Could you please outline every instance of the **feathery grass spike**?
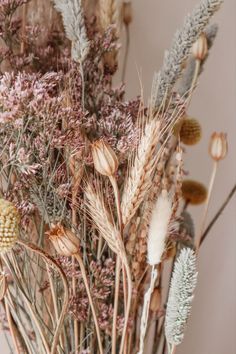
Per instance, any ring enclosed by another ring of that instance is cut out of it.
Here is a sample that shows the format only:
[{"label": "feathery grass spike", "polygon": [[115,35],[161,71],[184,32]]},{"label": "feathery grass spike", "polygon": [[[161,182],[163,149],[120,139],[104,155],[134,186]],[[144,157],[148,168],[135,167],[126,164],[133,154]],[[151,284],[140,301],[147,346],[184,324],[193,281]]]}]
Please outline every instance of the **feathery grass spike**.
[{"label": "feathery grass spike", "polygon": [[86,30],[84,22],[84,18],[81,0],[54,0],[55,8],[61,13],[66,34],[67,38],[72,42],[71,54],[73,59],[78,62],[83,62],[87,55],[89,50],[89,42],[87,37]]},{"label": "feathery grass spike", "polygon": [[180,344],[183,340],[186,323],[191,310],[191,306],[193,298],[193,292],[195,288],[197,280],[196,261],[196,256],[193,250],[189,248],[184,248],[181,252],[175,264],[171,282],[169,295],[167,305],[165,327],[165,333],[168,343],[175,346]]},{"label": "feathery grass spike", "polygon": [[189,56],[192,46],[204,30],[213,14],[218,10],[223,0],[202,0],[194,9],[191,15],[188,15],[182,28],[176,32],[172,45],[169,51],[166,51],[163,66],[159,72],[155,73],[153,81],[152,100],[153,107],[158,107],[162,103],[163,99],[166,95],[169,96],[171,90],[178,79],[182,71],[184,62]]}]

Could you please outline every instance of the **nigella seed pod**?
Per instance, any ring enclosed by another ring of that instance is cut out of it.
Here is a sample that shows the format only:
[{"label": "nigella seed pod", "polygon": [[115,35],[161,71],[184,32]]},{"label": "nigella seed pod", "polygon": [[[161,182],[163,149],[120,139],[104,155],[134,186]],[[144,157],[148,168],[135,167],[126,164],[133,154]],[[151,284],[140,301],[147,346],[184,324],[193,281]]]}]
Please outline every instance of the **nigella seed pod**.
[{"label": "nigella seed pod", "polygon": [[19,237],[19,224],[20,218],[19,213],[16,207],[10,202],[4,199],[0,199],[0,253],[9,251],[14,246],[16,242]]},{"label": "nigella seed pod", "polygon": [[132,21],[132,6],[131,1],[123,1],[122,8],[122,18],[125,25],[128,26]]},{"label": "nigella seed pod", "polygon": [[208,52],[208,47],[206,35],[203,32],[198,39],[193,45],[192,50],[193,55],[197,61],[198,60],[203,61],[205,58]]},{"label": "nigella seed pod", "polygon": [[110,177],[114,175],[118,168],[118,161],[117,157],[115,153],[109,145],[102,139],[101,139],[99,140],[98,140],[92,144],[92,153],[94,165],[95,169],[101,174]]},{"label": "nigella seed pod", "polygon": [[52,243],[58,255],[67,256],[73,256],[73,255],[78,253],[79,251],[80,243],[78,238],[73,232],[68,229],[65,228],[59,223],[55,225],[53,223],[50,229],[50,230],[46,232],[46,234],[49,238],[49,239]]},{"label": "nigella seed pod", "polygon": [[227,136],[226,134],[221,132],[221,133],[214,132],[211,137],[210,142],[209,148],[209,152],[212,158],[216,161],[218,161],[224,159],[227,154],[228,150]]},{"label": "nigella seed pod", "polygon": [[201,126],[197,119],[189,117],[183,120],[179,134],[180,138],[180,141],[186,145],[193,145],[197,144],[200,140],[202,135],[202,131]]}]

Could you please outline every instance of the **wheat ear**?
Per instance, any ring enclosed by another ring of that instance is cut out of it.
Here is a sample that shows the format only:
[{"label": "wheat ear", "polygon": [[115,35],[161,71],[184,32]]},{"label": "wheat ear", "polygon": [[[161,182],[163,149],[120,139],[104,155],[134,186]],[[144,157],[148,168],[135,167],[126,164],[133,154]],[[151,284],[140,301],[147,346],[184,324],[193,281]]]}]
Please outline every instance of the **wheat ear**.
[{"label": "wheat ear", "polygon": [[120,354],[122,354],[125,342],[126,332],[128,324],[129,314],[131,305],[132,289],[132,281],[130,269],[127,258],[124,246],[119,230],[118,230],[110,213],[106,207],[102,192],[97,187],[93,187],[91,184],[87,184],[85,191],[87,211],[95,225],[113,252],[117,254],[118,258],[119,256],[124,267],[126,272],[128,288],[127,291],[127,300],[126,307],[125,318],[121,341],[120,348]]}]

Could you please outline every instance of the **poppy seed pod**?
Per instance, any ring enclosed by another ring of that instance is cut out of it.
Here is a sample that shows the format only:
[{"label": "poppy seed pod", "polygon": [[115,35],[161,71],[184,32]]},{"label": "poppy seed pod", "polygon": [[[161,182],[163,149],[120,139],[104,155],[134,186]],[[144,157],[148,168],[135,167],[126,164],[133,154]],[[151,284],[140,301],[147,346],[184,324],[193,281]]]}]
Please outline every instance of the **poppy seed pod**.
[{"label": "poppy seed pod", "polygon": [[226,134],[224,133],[218,133],[214,132],[211,137],[210,142],[209,148],[209,152],[212,158],[216,161],[218,161],[224,159],[227,154],[228,149],[227,138]]},{"label": "poppy seed pod", "polygon": [[0,253],[5,252],[11,249],[15,244],[19,236],[19,224],[20,218],[19,213],[15,206],[10,202],[4,199],[0,199]]},{"label": "poppy seed pod", "polygon": [[118,161],[117,157],[115,153],[109,145],[102,139],[101,139],[96,141],[96,142],[92,144],[92,153],[94,165],[95,169],[101,174],[110,177],[114,175],[118,168]]},{"label": "poppy seed pod", "polygon": [[46,232],[46,234],[49,238],[58,254],[64,256],[73,256],[73,255],[78,253],[79,251],[80,243],[78,238],[73,232],[68,229],[64,228],[61,224],[52,225],[52,226],[50,230]]},{"label": "poppy seed pod", "polygon": [[128,26],[132,21],[132,6],[131,1],[124,1],[122,5],[122,18],[125,25]]},{"label": "poppy seed pod", "polygon": [[208,47],[206,35],[203,32],[199,37],[197,41],[193,44],[192,51],[193,55],[197,61],[198,60],[203,61],[205,58],[208,52]]}]

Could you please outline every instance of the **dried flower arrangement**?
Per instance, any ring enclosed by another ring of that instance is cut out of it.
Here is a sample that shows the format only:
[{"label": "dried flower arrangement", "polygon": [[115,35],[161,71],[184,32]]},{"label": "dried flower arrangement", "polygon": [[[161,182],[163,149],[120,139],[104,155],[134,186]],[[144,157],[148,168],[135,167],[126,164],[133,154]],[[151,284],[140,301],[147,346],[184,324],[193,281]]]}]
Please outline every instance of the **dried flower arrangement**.
[{"label": "dried flower arrangement", "polygon": [[[46,33],[47,42],[40,38],[46,34],[39,27],[27,22],[27,9],[31,0],[0,0],[1,65],[0,86],[1,182],[0,217],[0,297],[2,304],[2,329],[11,335],[11,344],[15,353],[43,354],[68,353],[117,353],[122,354],[139,353],[174,354],[183,339],[197,278],[196,263],[199,249],[211,228],[235,192],[235,186],[210,224],[206,228],[206,218],[218,163],[227,155],[227,139],[224,133],[213,133],[209,149],[214,164],[209,189],[197,181],[185,179],[183,155],[186,148],[199,142],[201,138],[200,122],[188,115],[188,110],[193,93],[217,32],[217,25],[207,25],[221,4],[222,0],[203,0],[186,19],[182,28],[176,34],[171,48],[166,54],[163,66],[154,76],[151,99],[146,106],[141,96],[129,101],[125,100],[124,84],[114,89],[112,80],[118,66],[119,38],[123,25],[129,40],[129,26],[132,21],[131,1],[100,0],[88,8],[88,2],[80,0],[54,0],[47,6],[56,14],[60,29]],[[187,209],[189,204],[197,205],[203,203],[204,209],[199,235],[195,235],[194,223]],[[172,263],[168,296],[163,295],[163,274],[167,260]]]}]

